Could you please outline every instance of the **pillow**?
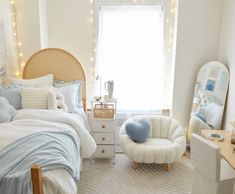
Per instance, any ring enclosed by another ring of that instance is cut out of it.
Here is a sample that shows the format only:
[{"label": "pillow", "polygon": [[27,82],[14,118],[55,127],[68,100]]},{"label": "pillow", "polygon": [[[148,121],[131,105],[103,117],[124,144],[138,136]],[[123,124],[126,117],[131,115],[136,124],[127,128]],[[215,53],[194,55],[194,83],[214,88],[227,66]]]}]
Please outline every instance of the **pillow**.
[{"label": "pillow", "polygon": [[222,116],[223,107],[222,107],[219,105],[215,103],[209,103],[205,108],[205,118],[207,122],[211,127],[215,129],[219,129],[220,128],[220,124]]},{"label": "pillow", "polygon": [[21,98],[20,89],[15,87],[7,87],[5,88],[1,87],[0,90],[0,95],[1,97],[5,97],[12,106],[17,110],[21,109]]},{"label": "pillow", "polygon": [[0,123],[5,122],[9,122],[13,116],[14,116],[16,112],[15,108],[11,105],[9,103],[7,99],[3,97],[0,97]]},{"label": "pillow", "polygon": [[40,87],[38,88],[45,87],[51,87],[53,86],[53,82],[54,78],[53,74],[49,74],[41,77],[39,77],[32,79],[18,79],[11,77],[10,79],[13,85],[17,86],[30,87]]},{"label": "pillow", "polygon": [[205,116],[199,113],[195,113],[195,117],[196,116],[202,120],[203,122],[207,123],[206,118],[204,117]]},{"label": "pillow", "polygon": [[54,90],[63,94],[65,99],[65,104],[66,104],[68,108],[68,112],[73,113],[75,112],[77,104],[76,102],[77,90],[77,86],[75,85],[67,85],[69,86],[65,86],[60,88],[55,88]]},{"label": "pillow", "polygon": [[141,120],[130,122],[125,125],[126,132],[129,137],[136,142],[140,143],[144,143],[149,135],[150,131],[150,126],[149,122],[145,119],[141,119]]},{"label": "pillow", "polygon": [[48,109],[56,110],[60,110],[66,112],[68,112],[68,109],[66,103],[65,105],[65,100],[63,94],[59,92],[57,92],[51,91],[53,92],[49,92],[48,95]]},{"label": "pillow", "polygon": [[27,109],[48,109],[48,93],[51,91],[53,91],[53,88],[31,88],[23,87],[22,89],[21,87],[22,104],[22,108]]},{"label": "pillow", "polygon": [[56,88],[55,91],[59,91],[60,92],[64,95],[65,99],[65,104],[66,104],[68,108],[68,112],[73,113],[75,113],[78,108],[82,108],[81,103],[81,98],[82,84],[82,80],[76,80],[71,82],[55,81],[55,83],[54,84]]}]

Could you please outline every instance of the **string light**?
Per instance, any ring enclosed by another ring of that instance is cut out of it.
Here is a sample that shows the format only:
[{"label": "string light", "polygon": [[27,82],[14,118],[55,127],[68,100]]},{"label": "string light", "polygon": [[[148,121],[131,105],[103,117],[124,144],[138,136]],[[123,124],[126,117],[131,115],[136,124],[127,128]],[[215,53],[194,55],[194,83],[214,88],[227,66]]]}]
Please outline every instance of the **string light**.
[{"label": "string light", "polygon": [[17,65],[15,75],[17,77],[21,76],[21,70],[24,68],[25,64],[23,61],[23,54],[21,50],[22,44],[19,40],[17,25],[17,12],[16,7],[15,0],[10,0],[11,9],[11,13],[8,15],[12,16],[12,17],[13,34],[15,42],[15,47],[17,55],[16,54],[17,60]]},{"label": "string light", "polygon": [[95,63],[96,47],[96,35],[94,25],[95,25],[94,22],[94,0],[90,0],[89,18],[90,25],[91,35],[92,45],[93,47],[91,57],[90,59],[92,68],[91,69],[91,74],[92,72],[91,79],[94,80],[95,76]]},{"label": "string light", "polygon": [[175,18],[178,12],[177,8],[178,0],[171,0],[170,3],[169,12],[168,16],[166,20],[167,32],[168,32],[167,35],[168,36],[167,51],[170,55],[173,49],[174,43],[173,41],[174,39],[175,22]]}]

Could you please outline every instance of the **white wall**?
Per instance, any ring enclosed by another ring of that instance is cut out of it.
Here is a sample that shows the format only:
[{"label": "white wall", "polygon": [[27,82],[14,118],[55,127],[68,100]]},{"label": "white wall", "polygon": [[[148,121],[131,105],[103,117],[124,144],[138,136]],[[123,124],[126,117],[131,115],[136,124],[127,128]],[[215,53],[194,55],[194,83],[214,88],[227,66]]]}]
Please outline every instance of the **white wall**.
[{"label": "white wall", "polygon": [[195,82],[197,73],[200,67],[205,63],[211,60],[216,60],[218,55],[218,44],[220,37],[220,31],[223,6],[223,1],[219,0],[179,0],[178,17],[178,24],[176,49],[175,68],[174,86],[173,97],[173,108],[172,112],[174,117],[184,126],[187,127],[189,122],[190,114]]},{"label": "white wall", "polygon": [[39,3],[39,16],[40,28],[40,32],[41,48],[44,49],[42,48],[47,48],[48,46],[48,31],[47,14],[47,0],[41,0],[37,3]]},{"label": "white wall", "polygon": [[234,121],[235,119],[235,1],[233,0],[225,0],[224,13],[222,26],[221,31],[221,35],[219,53],[219,59],[226,64],[228,64],[228,66],[230,73],[230,77],[229,90],[227,100],[227,107],[225,111],[224,122],[224,128],[227,129],[231,129],[230,121]]},{"label": "white wall", "polygon": [[41,49],[40,29],[39,8],[39,1],[41,0],[18,0],[17,2],[16,0],[17,12],[18,16],[17,17],[18,30],[19,35],[19,39],[22,43],[22,47],[23,59],[24,63],[32,54]]},{"label": "white wall", "polygon": [[48,11],[48,41],[49,47],[58,47],[67,50],[76,56],[84,67],[87,74],[88,82],[88,98],[92,96],[91,85],[91,79],[90,81],[92,71],[91,70],[92,66],[91,59],[93,47],[92,40],[91,28],[91,24],[89,21],[89,1],[85,0],[70,0],[69,2],[60,0],[54,0],[52,1],[48,1],[47,7]]}]

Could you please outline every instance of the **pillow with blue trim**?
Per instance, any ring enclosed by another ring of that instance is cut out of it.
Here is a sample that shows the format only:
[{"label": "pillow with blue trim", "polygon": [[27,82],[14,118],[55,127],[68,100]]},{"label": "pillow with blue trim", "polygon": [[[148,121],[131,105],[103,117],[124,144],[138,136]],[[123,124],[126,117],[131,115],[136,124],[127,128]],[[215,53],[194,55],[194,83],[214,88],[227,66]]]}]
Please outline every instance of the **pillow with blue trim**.
[{"label": "pillow with blue trim", "polygon": [[11,105],[9,103],[7,99],[3,97],[0,97],[0,123],[7,122],[9,122],[13,116],[14,116],[16,112],[15,108]]},{"label": "pillow with blue trim", "polygon": [[81,100],[82,96],[82,87],[83,81],[81,80],[76,80],[68,82],[65,82],[61,80],[54,80],[54,87],[59,89],[58,90],[64,95],[65,99],[65,102],[68,107],[69,112],[74,113],[76,112],[76,108],[82,108]]},{"label": "pillow with blue trim", "polygon": [[125,129],[128,136],[133,140],[138,143],[142,143],[146,142],[148,135],[149,137],[150,130],[150,126],[149,122],[145,119],[141,119],[136,121],[130,122],[129,122],[125,125]]}]

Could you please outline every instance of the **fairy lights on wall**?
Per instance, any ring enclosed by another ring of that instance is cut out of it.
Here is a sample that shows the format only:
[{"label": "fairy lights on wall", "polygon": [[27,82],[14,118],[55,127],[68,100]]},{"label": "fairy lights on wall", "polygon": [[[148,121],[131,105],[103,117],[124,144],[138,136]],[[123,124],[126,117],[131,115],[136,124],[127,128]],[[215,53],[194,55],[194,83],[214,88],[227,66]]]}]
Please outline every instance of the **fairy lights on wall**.
[{"label": "fairy lights on wall", "polygon": [[166,20],[167,38],[168,42],[167,43],[167,51],[170,55],[171,54],[174,48],[175,33],[176,25],[176,21],[178,10],[177,11],[178,0],[170,0],[169,7],[169,9]]},{"label": "fairy lights on wall", "polygon": [[21,72],[24,67],[23,57],[22,48],[22,43],[19,39],[17,21],[17,15],[16,4],[15,0],[10,0],[11,10],[10,16],[12,16],[12,21],[13,33],[15,44],[14,42],[16,53],[16,60],[17,62],[15,75],[16,77],[20,77],[21,76]]},{"label": "fairy lights on wall", "polygon": [[91,74],[92,72],[91,79],[94,80],[95,78],[95,64],[96,48],[96,35],[95,31],[94,16],[94,0],[90,0],[89,11],[89,20],[91,32],[92,46],[92,52],[90,60],[92,68],[91,69]]}]

